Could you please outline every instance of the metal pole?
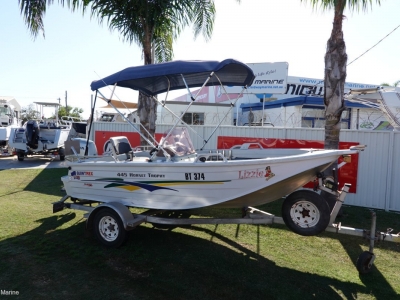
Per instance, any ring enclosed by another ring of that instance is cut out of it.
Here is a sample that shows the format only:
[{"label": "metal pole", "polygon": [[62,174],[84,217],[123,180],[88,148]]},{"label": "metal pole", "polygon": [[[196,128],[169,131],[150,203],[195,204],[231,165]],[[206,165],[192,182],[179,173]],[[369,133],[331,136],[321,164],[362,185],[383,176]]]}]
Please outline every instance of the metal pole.
[{"label": "metal pole", "polygon": [[264,123],[264,112],[265,98],[265,94],[263,94],[263,98],[262,111],[262,120],[261,124],[263,127]]},{"label": "metal pole", "polygon": [[[89,129],[87,130],[86,137],[86,143],[84,156],[87,156],[88,154],[88,147],[91,130],[94,118],[94,110],[96,102],[97,96],[97,89],[96,91],[94,102],[94,104],[92,104],[91,111],[90,121],[89,125]],[[91,101],[93,101],[93,95],[91,95]]]},{"label": "metal pole", "polygon": [[373,253],[374,249],[375,240],[376,230],[376,214],[373,210],[371,213],[372,218],[370,234],[370,239],[369,252]]},{"label": "metal pole", "polygon": [[67,91],[65,91],[65,98],[66,112],[67,117],[68,116],[68,112],[67,99]]}]

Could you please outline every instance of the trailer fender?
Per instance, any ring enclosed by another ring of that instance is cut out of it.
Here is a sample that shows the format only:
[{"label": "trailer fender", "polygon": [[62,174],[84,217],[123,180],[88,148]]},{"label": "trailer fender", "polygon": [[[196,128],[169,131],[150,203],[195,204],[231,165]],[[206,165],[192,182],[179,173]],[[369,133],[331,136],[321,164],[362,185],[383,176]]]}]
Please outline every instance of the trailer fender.
[{"label": "trailer fender", "polygon": [[122,221],[124,226],[125,230],[131,230],[135,228],[137,224],[134,223],[138,223],[137,222],[128,207],[127,207],[121,203],[117,202],[111,202],[107,203],[103,203],[99,205],[92,211],[91,211],[89,215],[86,223],[86,227],[88,230],[92,229],[94,217],[99,211],[105,208],[109,208],[113,210],[118,214]]}]

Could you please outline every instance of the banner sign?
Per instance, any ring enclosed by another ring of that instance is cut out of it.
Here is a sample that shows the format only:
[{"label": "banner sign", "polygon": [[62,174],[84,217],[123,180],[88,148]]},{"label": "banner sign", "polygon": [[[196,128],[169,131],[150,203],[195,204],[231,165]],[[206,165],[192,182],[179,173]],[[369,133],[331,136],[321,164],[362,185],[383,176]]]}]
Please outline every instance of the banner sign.
[{"label": "banner sign", "polygon": [[[247,93],[254,94],[281,94],[285,93],[287,85],[288,69],[288,62],[276,62],[274,63],[249,63],[247,64],[253,71],[256,77],[252,85],[247,89]],[[227,86],[226,89],[228,93],[240,93],[243,87],[235,86]]]}]

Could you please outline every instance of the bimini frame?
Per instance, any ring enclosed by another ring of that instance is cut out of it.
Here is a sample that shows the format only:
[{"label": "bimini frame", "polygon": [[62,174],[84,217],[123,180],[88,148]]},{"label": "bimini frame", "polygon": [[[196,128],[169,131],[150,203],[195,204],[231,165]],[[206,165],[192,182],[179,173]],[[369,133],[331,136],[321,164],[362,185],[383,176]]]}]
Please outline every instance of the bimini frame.
[{"label": "bimini frame", "polygon": [[[230,112],[249,85],[251,85],[255,77],[253,72],[247,65],[232,59],[228,59],[221,62],[209,61],[189,61],[191,62],[177,61],[169,62],[152,66],[147,65],[145,70],[144,66],[128,68],[91,84],[92,90],[96,90],[96,98],[98,93],[112,107],[118,112],[145,141],[155,149],[153,157],[160,149],[168,160],[172,159],[164,148],[164,141],[168,138],[179,123],[183,123],[188,128],[203,140],[202,150]],[[171,113],[176,119],[174,124],[162,141],[158,142],[152,137],[152,141],[146,138],[141,132],[143,129],[149,136],[149,133],[144,126],[140,124],[141,131],[114,106],[111,100],[117,86],[130,88],[138,91],[150,97],[161,105]],[[207,139],[200,136],[190,125],[183,121],[183,117],[194,103],[205,86],[217,86],[218,84],[231,102],[230,108]],[[166,106],[169,91],[185,88],[191,96],[191,100],[184,111],[178,116]],[[234,85],[243,87],[241,91],[232,102],[222,82],[226,85]],[[113,85],[113,89],[109,98],[105,97],[98,89],[109,85]],[[160,93],[166,92],[166,96],[164,101],[160,101],[156,96]],[[191,94],[190,87],[200,87],[195,96]],[[143,71],[148,71],[149,67],[155,70],[150,70],[147,78]],[[176,72],[174,70],[182,70],[182,66],[186,73]]]}]

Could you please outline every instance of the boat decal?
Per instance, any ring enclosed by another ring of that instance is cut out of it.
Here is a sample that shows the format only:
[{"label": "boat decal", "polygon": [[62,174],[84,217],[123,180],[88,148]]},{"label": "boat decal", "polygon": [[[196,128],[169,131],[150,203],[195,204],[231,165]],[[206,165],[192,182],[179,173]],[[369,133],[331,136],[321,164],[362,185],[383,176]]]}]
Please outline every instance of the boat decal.
[{"label": "boat decal", "polygon": [[267,181],[276,175],[272,172],[272,171],[270,166],[268,166],[264,169],[259,168],[255,169],[239,170],[239,174],[238,175],[239,179],[262,178],[263,176]]},{"label": "boat decal", "polygon": [[93,176],[93,172],[91,171],[72,171],[71,174],[71,176],[77,176],[81,175],[86,176]]},{"label": "boat decal", "polygon": [[173,189],[160,186],[154,184],[144,183],[145,182],[126,181],[120,178],[115,178],[113,179],[107,178],[105,179],[96,179],[96,181],[110,182],[111,183],[103,187],[105,188],[109,188],[114,187],[122,188],[127,190],[132,191],[140,189],[144,189],[149,191],[152,192],[156,190],[165,189],[174,191],[178,191]]},{"label": "boat decal", "polygon": [[272,174],[271,167],[269,166],[267,166],[265,170],[265,174],[264,178],[265,177],[267,181],[276,175],[273,172]]},{"label": "boat decal", "polygon": [[260,178],[265,177],[265,173],[264,169],[258,168],[256,169],[251,169],[243,170],[239,170],[239,179],[245,179],[256,178]]},{"label": "boat decal", "polygon": [[224,184],[225,182],[229,182],[232,180],[218,181],[139,181],[141,182],[133,181],[127,181],[120,178],[100,178],[93,180],[85,180],[85,182],[93,181],[102,182],[106,182],[110,183],[103,187],[106,188],[111,188],[113,187],[122,188],[130,191],[134,191],[140,189],[144,189],[152,192],[156,190],[164,189],[174,191],[178,191],[178,190],[166,187],[169,186],[185,185],[214,184]]}]

